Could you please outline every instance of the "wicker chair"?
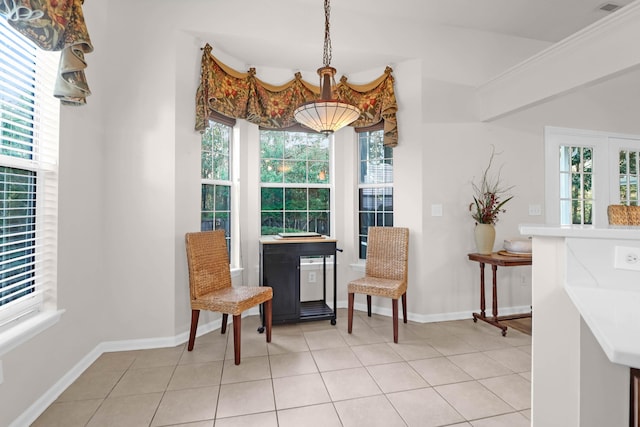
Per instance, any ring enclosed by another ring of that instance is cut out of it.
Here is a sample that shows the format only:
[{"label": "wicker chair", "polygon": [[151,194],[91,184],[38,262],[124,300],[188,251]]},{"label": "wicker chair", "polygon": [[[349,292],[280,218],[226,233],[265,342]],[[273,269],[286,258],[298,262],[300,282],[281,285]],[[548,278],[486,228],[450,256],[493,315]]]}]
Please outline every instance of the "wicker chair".
[{"label": "wicker chair", "polygon": [[609,225],[617,225],[636,226],[640,225],[640,206],[614,205],[609,205],[607,210]]},{"label": "wicker chair", "polygon": [[188,351],[192,351],[194,346],[200,310],[222,312],[221,334],[226,332],[228,314],[233,315],[234,345],[235,364],[240,365],[241,341],[241,316],[242,312],[264,302],[264,315],[266,330],[266,341],[271,343],[272,307],[273,292],[271,287],[232,287],[228,255],[224,230],[210,231],[187,233],[185,237],[189,274],[190,294],[192,314]]},{"label": "wicker chair", "polygon": [[406,295],[408,275],[408,250],[409,232],[408,228],[392,227],[369,227],[368,232],[367,259],[365,277],[352,281],[348,285],[348,333],[352,333],[354,298],[354,293],[367,294],[367,315],[371,317],[371,296],[392,298],[393,334],[394,343],[398,343],[398,298],[402,298],[403,317],[404,323],[407,323]]}]

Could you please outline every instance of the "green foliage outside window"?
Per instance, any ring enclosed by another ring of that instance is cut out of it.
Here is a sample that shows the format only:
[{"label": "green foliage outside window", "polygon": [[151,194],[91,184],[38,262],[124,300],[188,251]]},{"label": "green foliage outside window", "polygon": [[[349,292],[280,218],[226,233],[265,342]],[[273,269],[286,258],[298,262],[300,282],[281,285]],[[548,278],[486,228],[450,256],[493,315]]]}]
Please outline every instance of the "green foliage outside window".
[{"label": "green foliage outside window", "polygon": [[560,148],[561,203],[561,212],[570,212],[571,224],[593,224],[593,207],[594,203],[593,184],[593,147],[564,146]]},{"label": "green foliage outside window", "polygon": [[202,135],[201,144],[201,230],[224,229],[228,241],[230,240],[231,226],[231,147],[232,127],[218,122],[211,121],[209,127],[207,127]]},{"label": "green foliage outside window", "polygon": [[261,235],[272,235],[282,232],[317,232],[326,235],[330,234],[329,214],[330,210],[330,148],[329,139],[321,134],[301,132],[273,131],[260,131],[260,145],[261,207]]},{"label": "green foliage outside window", "polygon": [[393,226],[393,149],[384,145],[384,135],[382,130],[359,133],[359,219],[358,237],[359,243],[359,255],[360,259],[366,259],[368,228],[372,226]]},{"label": "green foliage outside window", "polygon": [[619,155],[619,183],[620,203],[626,205],[635,206],[639,205],[638,194],[638,185],[640,168],[638,165],[640,158],[640,153],[634,151],[620,150]]},{"label": "green foliage outside window", "polygon": [[215,122],[211,122],[211,126],[207,127],[202,135],[201,150],[202,153],[201,174],[202,179],[221,180],[230,181],[230,155],[231,127]]}]

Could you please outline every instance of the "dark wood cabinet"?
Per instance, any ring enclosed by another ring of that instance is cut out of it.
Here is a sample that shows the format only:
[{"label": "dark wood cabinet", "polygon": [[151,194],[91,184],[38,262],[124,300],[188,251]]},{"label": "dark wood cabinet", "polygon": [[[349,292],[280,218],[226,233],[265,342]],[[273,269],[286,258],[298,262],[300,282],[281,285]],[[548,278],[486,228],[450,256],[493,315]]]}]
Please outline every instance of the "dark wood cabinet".
[{"label": "dark wood cabinet", "polygon": [[630,427],[640,427],[640,369],[631,368],[630,371]]},{"label": "dark wood cabinet", "polygon": [[[261,286],[271,286],[273,291],[272,320],[274,324],[295,323],[305,321],[329,319],[333,325],[337,322],[335,311],[327,305],[327,280],[326,268],[327,258],[336,255],[336,240],[326,238],[318,239],[262,238],[260,242],[260,265],[259,282]],[[300,258],[308,256],[321,256],[323,260],[323,300],[300,302]],[[337,272],[334,264],[333,273],[333,309],[337,304],[336,291]]]},{"label": "dark wood cabinet", "polygon": [[262,252],[261,263],[260,286],[272,286],[274,291],[273,296],[272,315],[273,323],[281,323],[299,318],[300,312],[299,269],[300,264],[299,257],[293,254],[281,253],[268,249]]}]

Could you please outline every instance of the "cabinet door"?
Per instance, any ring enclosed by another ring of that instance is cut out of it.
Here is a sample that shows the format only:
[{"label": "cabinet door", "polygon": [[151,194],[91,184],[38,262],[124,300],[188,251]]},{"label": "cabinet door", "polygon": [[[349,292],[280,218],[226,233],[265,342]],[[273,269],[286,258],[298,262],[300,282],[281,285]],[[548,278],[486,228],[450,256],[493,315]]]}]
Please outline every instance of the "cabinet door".
[{"label": "cabinet door", "polygon": [[299,257],[280,253],[269,253],[269,251],[264,251],[262,263],[262,285],[273,287],[272,318],[272,323],[298,322],[299,318],[300,308],[299,285]]}]

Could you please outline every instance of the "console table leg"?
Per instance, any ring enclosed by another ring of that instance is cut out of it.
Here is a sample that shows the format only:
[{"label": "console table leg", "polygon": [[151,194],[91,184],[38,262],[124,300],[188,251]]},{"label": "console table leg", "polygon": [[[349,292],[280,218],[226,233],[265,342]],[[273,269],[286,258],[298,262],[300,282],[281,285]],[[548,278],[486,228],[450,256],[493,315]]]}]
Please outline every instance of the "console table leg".
[{"label": "console table leg", "polygon": [[479,261],[480,269],[480,313],[472,313],[474,323],[477,323],[478,318],[483,319],[481,320],[486,320],[485,313],[486,305],[485,300],[484,277],[484,270],[485,264]]},{"label": "console table leg", "polygon": [[484,318],[485,316],[486,305],[485,298],[485,279],[484,277],[485,263],[480,262],[480,299],[481,317]]},{"label": "console table leg", "polygon": [[492,292],[493,296],[492,307],[492,312],[494,320],[495,321],[497,321],[498,313],[497,290],[497,267],[496,265],[492,265]]}]

